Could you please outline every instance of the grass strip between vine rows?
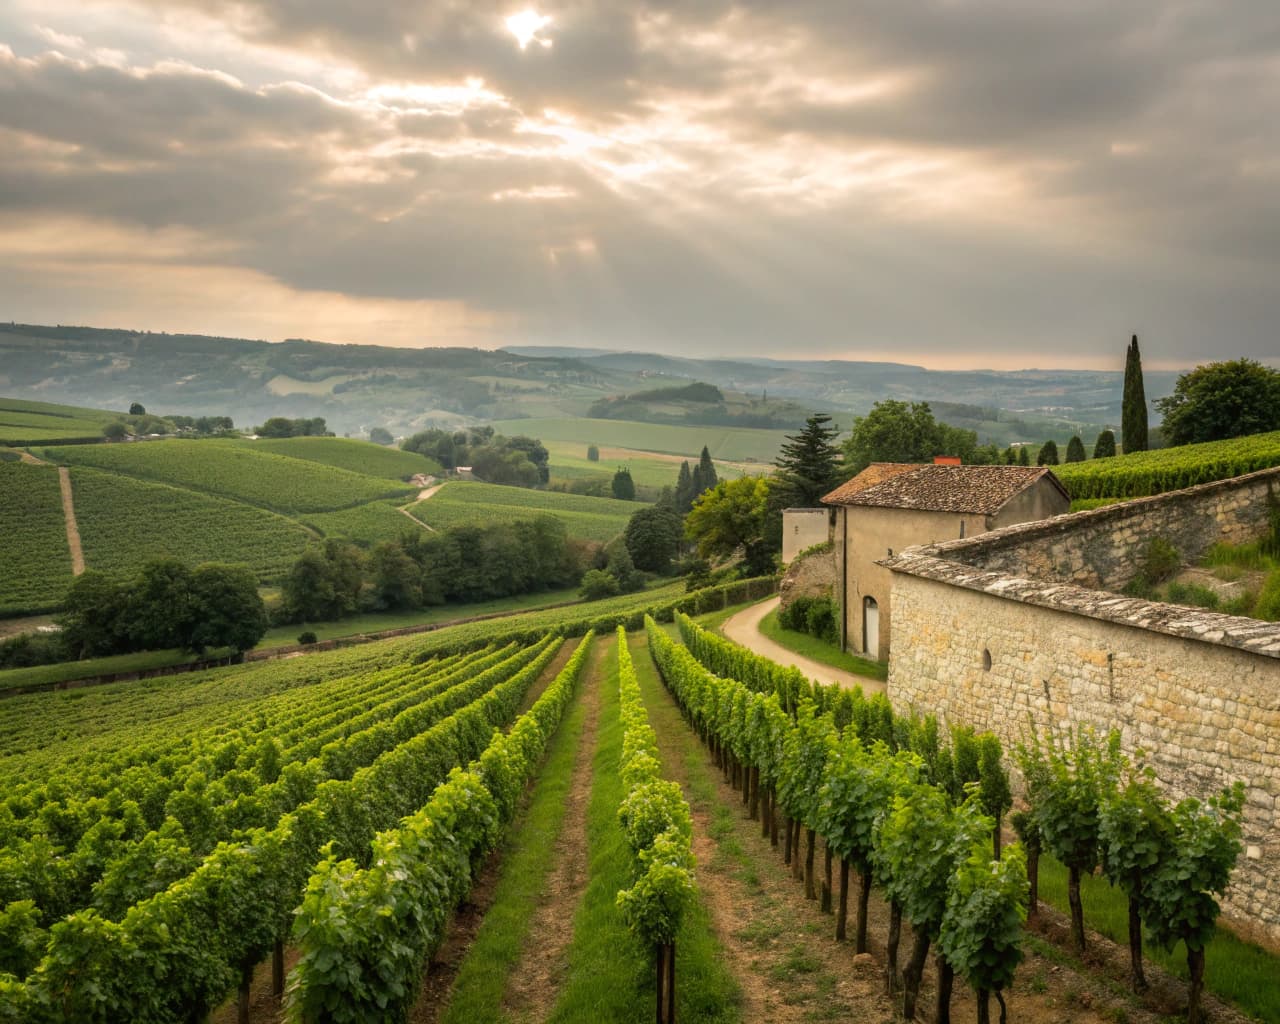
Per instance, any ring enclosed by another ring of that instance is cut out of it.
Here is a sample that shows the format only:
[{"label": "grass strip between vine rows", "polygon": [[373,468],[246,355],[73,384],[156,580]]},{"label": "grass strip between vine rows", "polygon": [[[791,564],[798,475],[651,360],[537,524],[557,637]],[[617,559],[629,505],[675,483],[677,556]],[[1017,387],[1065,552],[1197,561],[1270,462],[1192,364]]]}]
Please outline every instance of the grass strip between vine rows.
[{"label": "grass strip between vine rows", "polygon": [[442,939],[449,912],[466,895],[475,871],[498,838],[502,824],[510,821],[523,790],[541,762],[548,737],[553,733],[574,693],[593,638],[589,632],[555,680],[507,734],[497,733],[465,771],[456,766],[417,812],[373,840],[370,866],[361,870],[354,861],[328,856],[315,867],[293,928],[302,955],[291,977],[289,1018],[307,1024],[338,1024],[402,1019],[415,1000],[423,966]]}]

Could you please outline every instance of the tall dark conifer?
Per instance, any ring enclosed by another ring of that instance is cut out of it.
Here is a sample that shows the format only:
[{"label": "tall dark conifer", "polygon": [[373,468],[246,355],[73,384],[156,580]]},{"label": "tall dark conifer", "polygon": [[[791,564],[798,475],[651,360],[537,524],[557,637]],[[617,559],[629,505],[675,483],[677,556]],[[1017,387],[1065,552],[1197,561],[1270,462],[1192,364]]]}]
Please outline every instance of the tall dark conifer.
[{"label": "tall dark conifer", "polygon": [[839,451],[832,441],[839,433],[838,429],[829,427],[831,416],[815,414],[807,418],[801,433],[788,436],[775,463],[786,503],[796,507],[819,507],[819,499],[835,486],[838,473]]},{"label": "tall dark conifer", "polygon": [[1148,413],[1145,396],[1138,340],[1135,333],[1127,350],[1122,403],[1122,441],[1125,454],[1148,449]]},{"label": "tall dark conifer", "polygon": [[708,449],[705,445],[701,452],[695,479],[699,482],[698,495],[716,486],[718,482],[718,475]]},{"label": "tall dark conifer", "polygon": [[676,510],[681,516],[686,515],[691,510],[694,494],[694,481],[687,459],[681,465],[675,490],[675,502]]}]

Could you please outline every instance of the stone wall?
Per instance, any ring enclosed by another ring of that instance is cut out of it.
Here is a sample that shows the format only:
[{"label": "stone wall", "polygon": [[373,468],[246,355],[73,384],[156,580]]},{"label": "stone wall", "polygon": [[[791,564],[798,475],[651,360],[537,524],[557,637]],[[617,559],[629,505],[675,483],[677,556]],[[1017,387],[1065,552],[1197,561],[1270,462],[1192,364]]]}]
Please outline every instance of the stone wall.
[{"label": "stone wall", "polygon": [[1207,798],[1238,778],[1246,784],[1245,843],[1223,910],[1233,923],[1273,946],[1280,941],[1280,625],[1130,598],[1081,586],[1115,585],[1150,535],[1162,534],[1192,559],[1214,540],[1245,541],[1260,537],[1266,525],[1266,489],[1280,474],[1270,471],[1138,502],[996,531],[973,540],[912,549],[884,563],[894,572],[888,696],[897,708],[937,713],[946,722],[993,729],[1009,749],[1035,729],[1089,724],[1100,730],[1120,729],[1126,753],[1143,748],[1171,796]]},{"label": "stone wall", "polygon": [[999,540],[986,539],[978,545],[956,543],[938,547],[943,557],[982,568],[1045,580],[1066,581],[1097,589],[1122,590],[1140,568],[1143,546],[1156,535],[1172,543],[1186,564],[1193,564],[1217,541],[1235,544],[1257,538],[1266,530],[1269,492],[1280,498],[1280,467],[1239,477],[1015,527],[1002,531]]},{"label": "stone wall", "polygon": [[786,607],[798,597],[821,598],[836,598],[839,579],[839,572],[833,546],[828,546],[812,550],[792,562],[782,580],[779,591],[781,607]]}]

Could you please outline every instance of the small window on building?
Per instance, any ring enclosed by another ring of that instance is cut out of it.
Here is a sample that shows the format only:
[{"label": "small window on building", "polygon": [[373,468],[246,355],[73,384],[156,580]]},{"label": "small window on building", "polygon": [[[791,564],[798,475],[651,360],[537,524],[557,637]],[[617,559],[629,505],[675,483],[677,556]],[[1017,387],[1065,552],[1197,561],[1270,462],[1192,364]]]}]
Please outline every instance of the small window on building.
[{"label": "small window on building", "polygon": [[982,656],[982,662],[984,671],[990,671],[992,667],[992,657],[989,649],[984,648]]}]

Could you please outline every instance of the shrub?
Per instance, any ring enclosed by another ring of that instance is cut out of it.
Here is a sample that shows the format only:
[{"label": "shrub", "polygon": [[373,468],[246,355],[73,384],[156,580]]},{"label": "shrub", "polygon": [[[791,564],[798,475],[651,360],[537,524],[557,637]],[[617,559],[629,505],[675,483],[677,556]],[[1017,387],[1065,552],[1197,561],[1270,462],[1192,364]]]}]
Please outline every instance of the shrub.
[{"label": "shrub", "polygon": [[312,631],[303,631],[298,637],[297,642],[301,645],[311,645],[317,643],[317,635]]},{"label": "shrub", "polygon": [[1253,617],[1271,622],[1280,621],[1280,569],[1271,572],[1268,576],[1252,612]]},{"label": "shrub", "polygon": [[599,569],[591,569],[582,578],[580,589],[581,596],[587,600],[596,600],[618,595],[621,590],[617,579],[609,573]]},{"label": "shrub", "polygon": [[788,605],[779,609],[778,622],[785,628],[809,634],[833,644],[838,642],[839,633],[837,608],[830,598],[797,597]]}]

